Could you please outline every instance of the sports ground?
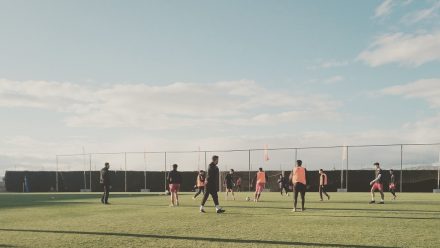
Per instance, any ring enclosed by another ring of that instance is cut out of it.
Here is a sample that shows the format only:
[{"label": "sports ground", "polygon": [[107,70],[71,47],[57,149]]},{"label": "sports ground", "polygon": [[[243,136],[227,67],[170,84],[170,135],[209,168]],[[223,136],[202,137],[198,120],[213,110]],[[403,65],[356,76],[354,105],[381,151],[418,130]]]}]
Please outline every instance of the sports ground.
[{"label": "sports ground", "polygon": [[99,202],[99,195],[92,193],[19,194],[11,193],[0,194],[0,247],[440,247],[440,195],[429,193],[399,193],[397,201],[391,201],[388,194],[385,205],[368,205],[370,198],[369,193],[332,193],[330,201],[319,202],[318,193],[307,193],[306,211],[291,213],[292,197],[282,197],[277,193],[263,193],[261,202],[246,202],[246,197],[252,194],[243,192],[237,194],[237,200],[225,201],[222,194],[221,204],[226,210],[226,214],[216,214],[210,200],[206,206],[206,215],[198,212],[199,199],[192,201],[192,194],[186,193],[181,196],[179,207],[168,207],[169,201],[167,196],[154,194],[124,193],[115,193],[110,197],[111,205],[104,205]]}]

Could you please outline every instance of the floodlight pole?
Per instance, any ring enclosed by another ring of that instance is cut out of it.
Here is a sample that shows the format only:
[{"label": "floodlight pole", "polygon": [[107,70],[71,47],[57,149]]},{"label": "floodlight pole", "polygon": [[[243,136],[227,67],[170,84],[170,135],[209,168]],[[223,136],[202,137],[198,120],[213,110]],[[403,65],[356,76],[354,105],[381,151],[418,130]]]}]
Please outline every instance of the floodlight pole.
[{"label": "floodlight pole", "polygon": [[55,177],[56,181],[56,192],[59,192],[59,188],[58,183],[59,185],[58,180],[58,174],[59,162],[58,155],[56,155],[56,179]]},{"label": "floodlight pole", "polygon": [[146,178],[147,168],[146,153],[144,150],[144,162],[145,166],[144,171],[144,189],[148,188],[146,187],[147,185],[147,176]]},{"label": "floodlight pole", "polygon": [[207,153],[205,150],[204,154],[205,160],[205,173],[207,170]]},{"label": "floodlight pole", "polygon": [[401,150],[400,155],[400,192],[403,192],[403,145],[400,145]]}]

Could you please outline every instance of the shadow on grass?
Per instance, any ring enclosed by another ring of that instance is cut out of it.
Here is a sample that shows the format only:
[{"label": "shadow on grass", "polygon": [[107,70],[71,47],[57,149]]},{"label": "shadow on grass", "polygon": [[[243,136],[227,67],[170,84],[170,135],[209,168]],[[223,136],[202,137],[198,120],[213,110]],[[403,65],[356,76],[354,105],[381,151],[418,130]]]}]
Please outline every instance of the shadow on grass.
[{"label": "shadow on grass", "polygon": [[200,241],[213,242],[226,243],[249,244],[281,245],[292,246],[303,246],[326,247],[342,247],[365,248],[389,248],[384,246],[370,246],[364,245],[342,244],[320,243],[295,242],[291,241],[252,240],[242,239],[211,238],[209,237],[196,237],[163,235],[149,234],[118,233],[102,232],[69,231],[53,230],[42,230],[20,229],[10,229],[0,228],[0,231],[11,232],[21,232],[42,233],[65,234],[95,235],[104,236],[131,237],[129,238],[147,238],[160,239],[179,240]]},{"label": "shadow on grass", "polygon": [[[52,206],[67,205],[90,204],[100,204],[101,193],[87,194],[60,194],[58,193],[52,194],[10,194],[0,195],[0,209],[11,208],[35,207],[42,206]],[[110,199],[125,198],[143,198],[145,197],[156,196],[151,194],[120,194],[116,193],[114,194],[110,194]]]}]

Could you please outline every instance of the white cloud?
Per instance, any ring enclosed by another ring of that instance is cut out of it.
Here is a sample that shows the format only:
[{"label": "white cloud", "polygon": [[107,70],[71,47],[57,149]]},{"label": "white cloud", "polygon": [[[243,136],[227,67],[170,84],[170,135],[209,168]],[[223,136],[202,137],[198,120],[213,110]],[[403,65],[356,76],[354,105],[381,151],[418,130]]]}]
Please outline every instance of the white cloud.
[{"label": "white cloud", "polygon": [[385,0],[375,9],[375,13],[374,17],[377,18],[386,16],[390,14],[392,9],[394,5],[393,1],[391,0]]},{"label": "white cloud", "polygon": [[433,5],[431,7],[419,10],[413,13],[408,14],[403,17],[402,20],[405,23],[412,24],[425,20],[431,19],[439,16],[440,5],[440,1],[435,1]]},{"label": "white cloud", "polygon": [[382,94],[395,95],[399,95],[403,96],[407,98],[413,98],[422,99],[429,103],[433,108],[440,108],[440,78],[431,78],[429,79],[421,79],[407,84],[394,86],[386,88],[380,91]]},{"label": "white cloud", "polygon": [[344,77],[339,75],[335,76],[325,79],[324,82],[326,84],[334,84],[340,82],[344,80]]},{"label": "white cloud", "polygon": [[363,61],[370,66],[375,67],[391,63],[397,63],[401,65],[412,66],[419,66],[426,63],[440,60],[440,32],[436,32],[434,33],[410,34],[399,33],[387,34],[376,38],[370,47],[359,54],[357,60]]},{"label": "white cloud", "polygon": [[273,125],[311,119],[336,118],[340,103],[325,96],[313,94],[300,94],[275,90],[263,87],[252,81],[245,80],[204,84],[190,83],[175,83],[163,86],[153,86],[142,84],[123,84],[94,88],[71,83],[36,81],[14,81],[2,79],[0,83],[0,107],[23,107],[42,108],[66,113],[66,125],[73,127],[135,127],[149,129],[164,129],[190,127],[213,127],[227,125],[247,126],[256,125]]}]

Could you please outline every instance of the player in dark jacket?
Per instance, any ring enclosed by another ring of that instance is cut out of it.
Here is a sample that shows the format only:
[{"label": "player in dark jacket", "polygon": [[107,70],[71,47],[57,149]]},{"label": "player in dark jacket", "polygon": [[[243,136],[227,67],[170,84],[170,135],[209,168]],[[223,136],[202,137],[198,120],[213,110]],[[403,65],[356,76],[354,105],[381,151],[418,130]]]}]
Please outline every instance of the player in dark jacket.
[{"label": "player in dark jacket", "polygon": [[219,185],[219,169],[217,166],[219,160],[219,156],[213,156],[211,164],[209,166],[206,179],[205,180],[205,192],[201,203],[200,210],[201,213],[205,213],[204,206],[210,194],[212,197],[215,205],[216,211],[217,213],[221,213],[226,212],[219,205],[218,197]]},{"label": "player in dark jacket", "polygon": [[111,187],[110,183],[110,179],[109,170],[110,165],[107,161],[105,164],[105,166],[100,172],[100,183],[103,187],[103,190],[104,192],[101,198],[101,202],[104,204],[109,204],[108,200],[109,196],[110,187]]}]

